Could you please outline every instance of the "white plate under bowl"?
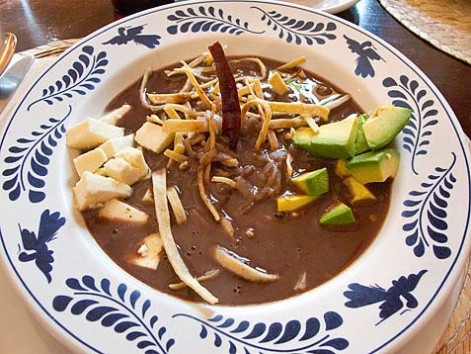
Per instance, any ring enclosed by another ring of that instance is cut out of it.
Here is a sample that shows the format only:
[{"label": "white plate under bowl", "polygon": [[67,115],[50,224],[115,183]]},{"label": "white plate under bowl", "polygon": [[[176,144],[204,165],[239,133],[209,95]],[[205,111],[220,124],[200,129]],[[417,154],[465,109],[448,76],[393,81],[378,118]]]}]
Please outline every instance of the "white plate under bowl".
[{"label": "white plate under bowl", "polygon": [[359,0],[290,0],[289,2],[291,3],[309,7],[316,10],[320,10],[328,13],[335,14],[346,10],[354,6]]},{"label": "white plate under bowl", "polygon": [[[464,135],[451,109],[429,79],[400,53],[379,39],[357,27],[330,15],[289,4],[264,1],[195,1],[174,4],[128,17],[95,32],[66,52],[34,82],[3,124],[0,145],[1,172],[0,177],[0,239],[5,270],[27,305],[46,328],[69,347],[81,352],[121,353],[287,353],[367,353],[396,351],[418,336],[437,314],[449,315],[459,286],[470,249],[469,234],[470,192],[469,153]],[[99,117],[110,100],[131,83],[139,79],[148,66],[156,68],[198,55],[216,40],[226,45],[229,56],[247,54],[286,60],[305,54],[308,60],[306,67],[348,91],[366,111],[385,103],[411,107],[413,114],[410,123],[394,143],[401,154],[401,164],[394,183],[390,210],[378,237],[360,259],[333,280],[305,294],[282,301],[252,306],[229,307],[191,304],[149,288],[114,264],[102,251],[87,230],[73,206],[71,187],[76,179],[71,168],[70,155],[64,140],[66,129],[87,117]],[[138,27],[144,37],[131,36]]]}]

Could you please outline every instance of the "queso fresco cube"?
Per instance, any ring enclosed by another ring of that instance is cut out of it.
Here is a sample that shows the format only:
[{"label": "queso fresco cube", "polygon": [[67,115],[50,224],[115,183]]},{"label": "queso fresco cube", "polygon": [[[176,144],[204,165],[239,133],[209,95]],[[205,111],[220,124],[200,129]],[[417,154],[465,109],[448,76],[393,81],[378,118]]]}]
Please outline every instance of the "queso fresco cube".
[{"label": "queso fresco cube", "polygon": [[66,142],[69,147],[75,148],[81,150],[88,150],[96,147],[109,139],[124,136],[124,128],[114,126],[93,118],[88,118],[73,127],[68,129],[66,135]]}]

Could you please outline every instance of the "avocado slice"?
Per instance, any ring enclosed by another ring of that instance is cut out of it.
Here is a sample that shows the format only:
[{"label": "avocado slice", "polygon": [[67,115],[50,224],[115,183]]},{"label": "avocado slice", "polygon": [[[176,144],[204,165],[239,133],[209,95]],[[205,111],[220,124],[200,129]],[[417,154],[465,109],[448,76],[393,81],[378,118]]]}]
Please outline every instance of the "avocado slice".
[{"label": "avocado slice", "polygon": [[391,105],[384,105],[378,107],[362,126],[363,132],[369,147],[373,150],[377,150],[385,146],[394,140],[394,139],[405,126],[408,122],[411,116],[412,111],[406,108],[398,107]]},{"label": "avocado slice", "polygon": [[277,210],[280,212],[287,212],[294,211],[314,201],[318,197],[305,195],[300,195],[294,194],[296,195],[283,195],[277,198]]},{"label": "avocado slice", "polygon": [[310,143],[312,138],[315,134],[311,128],[307,127],[302,127],[298,129],[297,129],[293,137],[293,144],[307,151],[311,152],[310,149]]},{"label": "avocado slice", "polygon": [[319,224],[326,226],[335,226],[348,225],[356,222],[356,220],[352,210],[349,206],[343,203],[339,202],[332,207],[321,216],[319,220]]},{"label": "avocado slice", "polygon": [[308,141],[309,133],[304,129],[298,129],[293,139],[293,143],[298,146],[316,155],[328,158],[349,158],[355,155],[355,142],[357,131],[358,121],[355,116],[351,116],[339,121],[322,125],[317,133],[312,132],[311,135],[310,141]]},{"label": "avocado slice", "polygon": [[317,170],[304,173],[296,177],[291,179],[291,182],[301,191],[310,196],[319,196],[328,192],[329,190],[329,177],[328,172],[326,167]]},{"label": "avocado slice", "polygon": [[338,176],[342,178],[347,177],[351,175],[351,173],[348,169],[346,165],[347,164],[347,160],[345,159],[339,159],[336,161],[335,168],[335,172]]},{"label": "avocado slice", "polygon": [[355,154],[359,154],[364,152],[371,149],[367,141],[363,130],[363,126],[367,120],[369,115],[365,114],[364,114],[357,116],[358,123],[357,134],[355,142]]},{"label": "avocado slice", "polygon": [[348,177],[343,180],[343,182],[348,188],[351,194],[351,203],[356,204],[362,202],[372,201],[376,200],[375,195],[365,186],[352,177]]},{"label": "avocado slice", "polygon": [[383,182],[391,177],[394,178],[396,174],[399,164],[399,154],[393,147],[375,151],[370,151],[357,155],[348,161],[346,165],[347,169],[350,171],[352,176],[359,182],[363,184],[374,182]]},{"label": "avocado slice", "polygon": [[311,142],[311,150],[316,154],[323,157],[339,159],[340,158],[348,158],[354,156],[355,152],[355,141],[357,133],[358,121],[355,116],[350,116],[343,120],[323,125],[319,127],[319,132],[312,137]]}]

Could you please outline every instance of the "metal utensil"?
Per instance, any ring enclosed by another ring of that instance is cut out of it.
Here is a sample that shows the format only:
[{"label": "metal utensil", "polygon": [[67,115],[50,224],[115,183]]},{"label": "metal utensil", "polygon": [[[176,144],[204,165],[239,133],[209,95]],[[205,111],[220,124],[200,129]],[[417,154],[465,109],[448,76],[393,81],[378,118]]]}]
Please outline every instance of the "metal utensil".
[{"label": "metal utensil", "polygon": [[17,39],[15,35],[11,33],[0,33],[0,77],[4,71],[7,67],[11,60],[15,52],[16,47]]},{"label": "metal utensil", "polygon": [[0,113],[1,113],[9,101],[20,84],[23,80],[26,74],[34,61],[34,55],[22,55],[20,59],[5,71],[4,73],[0,78]]}]

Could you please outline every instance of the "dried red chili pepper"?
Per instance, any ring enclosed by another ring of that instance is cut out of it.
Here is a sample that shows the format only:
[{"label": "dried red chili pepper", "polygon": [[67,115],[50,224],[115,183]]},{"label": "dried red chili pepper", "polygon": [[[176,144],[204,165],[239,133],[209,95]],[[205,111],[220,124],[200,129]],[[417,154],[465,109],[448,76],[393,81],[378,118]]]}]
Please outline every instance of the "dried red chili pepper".
[{"label": "dried red chili pepper", "polygon": [[241,112],[236,84],[234,77],[232,73],[223,49],[219,42],[216,42],[208,48],[215,62],[216,68],[220,89],[222,104],[222,135],[229,137],[229,147],[234,151],[236,150],[239,138],[241,119]]}]

